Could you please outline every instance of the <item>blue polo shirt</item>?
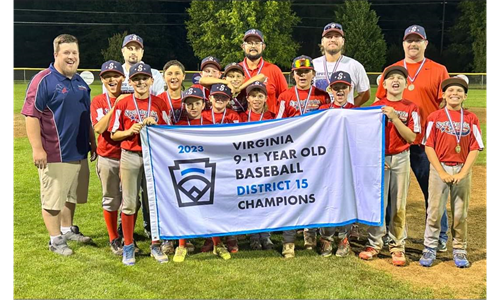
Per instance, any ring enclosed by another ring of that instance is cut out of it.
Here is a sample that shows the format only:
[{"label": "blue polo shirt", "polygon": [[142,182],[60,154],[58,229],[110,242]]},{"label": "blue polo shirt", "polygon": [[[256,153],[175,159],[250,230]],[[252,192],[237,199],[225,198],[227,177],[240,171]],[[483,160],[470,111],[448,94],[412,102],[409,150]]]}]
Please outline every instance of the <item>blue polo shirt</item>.
[{"label": "blue polo shirt", "polygon": [[33,77],[27,88],[25,102],[21,113],[26,116],[38,118],[40,123],[42,145],[47,154],[48,163],[61,162],[68,162],[86,159],[90,148],[89,142],[90,118],[90,88],[77,73],[70,79],[60,73],[50,63],[50,67],[40,72]]}]

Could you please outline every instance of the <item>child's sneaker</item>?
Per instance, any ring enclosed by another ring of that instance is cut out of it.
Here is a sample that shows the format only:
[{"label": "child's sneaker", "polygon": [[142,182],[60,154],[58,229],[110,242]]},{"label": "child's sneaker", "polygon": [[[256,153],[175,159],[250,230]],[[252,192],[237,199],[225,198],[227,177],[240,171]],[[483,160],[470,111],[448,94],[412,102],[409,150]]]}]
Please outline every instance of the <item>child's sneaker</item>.
[{"label": "child's sneaker", "polygon": [[209,252],[214,250],[214,246],[212,238],[207,238],[204,243],[204,244],[201,249],[201,252]]},{"label": "child's sneaker", "polygon": [[160,245],[156,244],[152,244],[150,247],[151,251],[151,254],[150,255],[156,259],[156,261],[160,262],[161,263],[167,263],[168,261],[168,257],[161,249]]},{"label": "child's sneaker", "polygon": [[316,236],[313,236],[309,235],[305,230],[304,232],[304,246],[306,250],[313,250],[317,245],[317,241]]},{"label": "child's sneaker", "polygon": [[49,250],[53,252],[64,256],[68,256],[73,254],[73,252],[69,247],[66,242],[66,241],[63,236],[59,236],[54,239],[53,243],[52,244],[49,240]]},{"label": "child's sneaker", "polygon": [[161,245],[161,251],[167,255],[171,255],[174,254],[175,250],[175,247],[173,241],[169,240],[165,240],[167,241],[163,241]]},{"label": "child's sneaker", "polygon": [[343,239],[339,241],[337,250],[336,251],[336,256],[339,257],[345,257],[350,253],[350,249],[351,249],[349,241],[347,237],[344,237]]},{"label": "child's sneaker", "polygon": [[439,240],[437,248],[437,252],[447,252],[447,245],[446,241]]},{"label": "child's sneaker", "polygon": [[213,250],[213,254],[217,255],[226,260],[230,259],[231,257],[230,253],[228,251],[222,241],[215,246]]},{"label": "child's sneaker", "polygon": [[361,236],[359,229],[359,226],[357,224],[353,224],[351,227],[349,234],[349,238],[351,239],[355,239],[359,241]]},{"label": "child's sneaker", "polygon": [[333,251],[332,242],[322,238],[320,238],[320,255],[323,257],[328,257],[332,256]]},{"label": "child's sneaker", "polygon": [[366,247],[365,250],[359,253],[359,257],[364,260],[371,260],[379,254],[379,251],[375,249],[372,247]]},{"label": "child's sneaker", "polygon": [[186,247],[180,247],[180,246],[176,248],[175,253],[173,259],[173,261],[179,263],[184,261],[188,251]]},{"label": "child's sneaker", "polygon": [[422,253],[422,255],[419,261],[420,265],[424,267],[431,267],[436,258],[436,251],[437,250],[426,247],[425,247]]},{"label": "child's sneaker", "polygon": [[194,253],[195,249],[195,247],[193,243],[189,241],[186,241],[185,246],[187,250],[187,252],[191,254],[192,253]]},{"label": "child's sneaker", "polygon": [[296,257],[295,256],[295,254],[294,250],[295,244],[293,243],[286,243],[282,245],[284,246],[283,247],[282,254],[283,255],[285,259],[292,258]]},{"label": "child's sneaker", "polygon": [[123,254],[122,263],[129,266],[134,265],[135,265],[135,257],[134,244],[129,244],[131,245],[124,245],[123,248]]},{"label": "child's sneaker", "polygon": [[401,251],[394,251],[392,254],[392,262],[394,266],[405,266],[406,264],[406,260],[405,253]]},{"label": "child's sneaker", "polygon": [[455,265],[459,268],[467,268],[471,265],[470,264],[467,258],[467,254],[466,250],[462,249],[453,249],[453,253]]},{"label": "child's sneaker", "polygon": [[122,245],[121,240],[120,238],[116,238],[110,242],[110,247],[112,251],[115,255],[122,255],[123,253]]},{"label": "child's sneaker", "polygon": [[264,238],[266,239],[262,239],[261,242],[263,250],[272,250],[274,249],[274,245],[272,241],[271,242],[270,238]]},{"label": "child's sneaker", "polygon": [[261,244],[259,239],[251,239],[250,244],[250,248],[253,250],[262,250],[262,244]]},{"label": "child's sneaker", "polygon": [[237,253],[239,250],[237,239],[231,239],[226,242],[228,251],[231,253]]}]

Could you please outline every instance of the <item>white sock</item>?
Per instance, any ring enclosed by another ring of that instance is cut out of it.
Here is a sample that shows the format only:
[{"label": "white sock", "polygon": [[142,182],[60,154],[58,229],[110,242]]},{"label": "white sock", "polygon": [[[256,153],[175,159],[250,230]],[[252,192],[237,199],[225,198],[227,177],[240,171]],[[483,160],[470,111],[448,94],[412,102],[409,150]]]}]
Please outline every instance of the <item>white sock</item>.
[{"label": "white sock", "polygon": [[50,236],[50,241],[52,245],[54,241],[54,240],[62,235],[58,235],[56,236]]},{"label": "white sock", "polygon": [[61,225],[61,233],[64,234],[71,231],[71,227],[62,227]]}]

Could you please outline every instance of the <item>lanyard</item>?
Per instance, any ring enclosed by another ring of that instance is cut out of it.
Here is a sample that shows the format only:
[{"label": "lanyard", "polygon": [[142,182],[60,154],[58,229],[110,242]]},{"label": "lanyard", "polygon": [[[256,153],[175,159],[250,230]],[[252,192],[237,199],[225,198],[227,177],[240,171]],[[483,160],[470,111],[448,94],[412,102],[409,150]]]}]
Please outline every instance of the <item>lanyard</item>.
[{"label": "lanyard", "polygon": [[[188,126],[191,126],[190,120],[188,116],[187,118]],[[200,125],[203,125],[203,117],[201,117],[200,120]]]},{"label": "lanyard", "polygon": [[[211,111],[212,115],[212,120],[213,124],[216,124],[215,119],[213,108],[212,109]],[[227,111],[225,108],[224,113],[222,117],[221,123],[219,124],[223,124],[223,122]]]},{"label": "lanyard", "polygon": [[171,98],[168,91],[166,91],[168,101],[171,109],[171,113],[173,117],[174,123],[176,123],[180,120],[182,113],[184,106],[183,108],[183,103],[181,103],[181,108],[178,116],[177,117],[172,103]]},{"label": "lanyard", "polygon": [[[325,74],[326,79],[328,83],[329,86],[330,82],[330,79],[328,73],[328,69],[327,64],[326,55],[322,58],[324,58],[324,63],[323,63]],[[343,55],[342,54],[336,62],[333,69],[332,73],[336,72],[337,69],[343,57]]]},{"label": "lanyard", "polygon": [[[412,78],[409,74],[408,77],[408,78],[412,84],[416,79],[419,73],[424,65],[426,61],[426,60],[425,56],[420,66],[415,74],[416,75]],[[407,67],[406,60],[403,60],[404,64],[404,68],[408,70]]]},{"label": "lanyard", "polygon": [[108,105],[110,110],[112,109],[111,102],[110,104],[110,99],[108,93],[106,92],[105,94]]},{"label": "lanyard", "polygon": [[241,108],[244,112],[245,109],[243,105],[238,101],[236,97],[234,97],[233,100],[240,108],[241,106]]},{"label": "lanyard", "polygon": [[450,123],[450,126],[452,129],[457,141],[457,146],[459,145],[462,134],[463,128],[463,108],[461,108],[460,113],[460,132],[457,134],[455,127],[447,108],[445,106],[445,112],[447,116]]},{"label": "lanyard", "polygon": [[[248,117],[248,121],[246,122],[251,122],[251,114],[252,110],[250,108],[249,110]],[[260,116],[259,122],[260,121],[262,121],[264,113],[262,112]]]},{"label": "lanyard", "polygon": [[302,102],[301,101],[299,97],[298,91],[296,85],[295,88],[295,92],[298,103],[300,114],[302,115],[307,112],[307,107],[311,93],[312,93],[312,85],[310,88],[306,100],[305,98],[305,102],[303,108],[300,102]]},{"label": "lanyard", "polygon": [[[244,59],[243,62],[243,66],[246,73],[249,79],[250,78],[252,77],[249,71],[246,63],[246,59]],[[259,75],[263,67],[264,63],[264,59],[261,59],[261,62],[259,67],[257,68],[259,68],[256,75]]]},{"label": "lanyard", "polygon": [[[138,116],[140,123],[144,122],[143,121],[141,116],[140,113],[137,102],[135,98],[135,94],[133,94],[133,101],[135,105],[135,106]],[[148,98],[148,104],[147,119],[150,115],[151,107],[151,93]]]}]

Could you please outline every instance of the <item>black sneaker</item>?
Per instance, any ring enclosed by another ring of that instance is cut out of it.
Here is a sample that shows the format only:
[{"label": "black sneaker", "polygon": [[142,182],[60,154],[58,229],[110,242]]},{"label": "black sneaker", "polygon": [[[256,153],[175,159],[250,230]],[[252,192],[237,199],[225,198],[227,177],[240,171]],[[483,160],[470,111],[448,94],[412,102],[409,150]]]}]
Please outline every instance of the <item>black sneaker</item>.
[{"label": "black sneaker", "polygon": [[120,238],[116,238],[110,242],[110,247],[112,252],[116,255],[121,255],[123,254],[123,250],[121,240]]}]

